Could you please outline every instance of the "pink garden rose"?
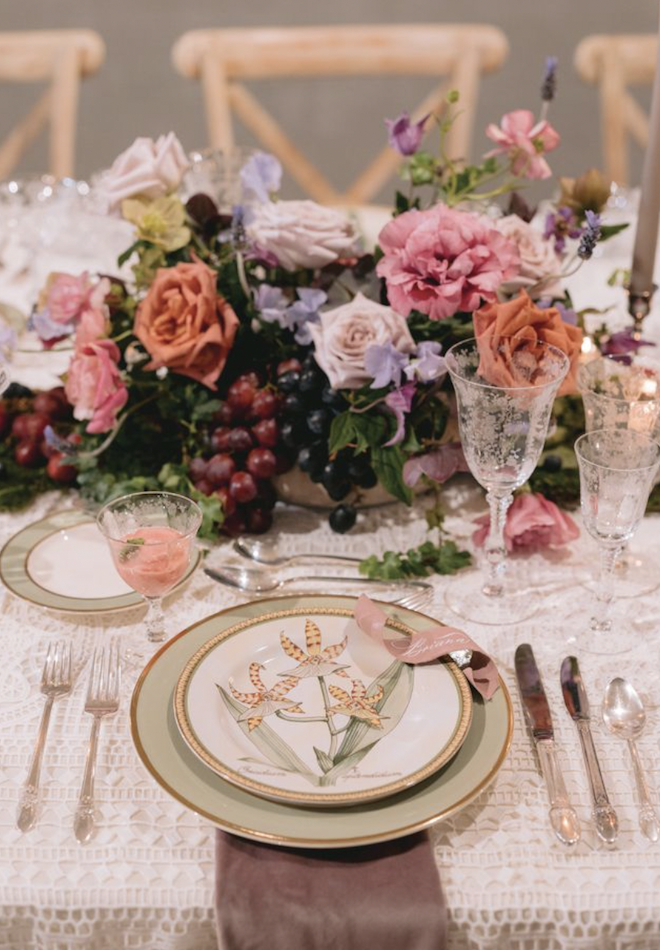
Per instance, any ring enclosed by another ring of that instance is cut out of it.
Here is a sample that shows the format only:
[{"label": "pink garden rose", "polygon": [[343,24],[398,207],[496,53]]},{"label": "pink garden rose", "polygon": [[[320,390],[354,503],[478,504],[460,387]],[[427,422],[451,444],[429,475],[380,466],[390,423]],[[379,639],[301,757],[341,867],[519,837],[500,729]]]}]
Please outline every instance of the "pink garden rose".
[{"label": "pink garden rose", "polygon": [[80,316],[83,310],[89,307],[97,307],[102,304],[105,296],[109,289],[109,282],[105,280],[96,282],[91,281],[87,272],[76,276],[60,272],[52,272],[48,277],[45,286],[39,296],[38,309],[47,310],[50,321],[63,326],[75,322]]},{"label": "pink garden rose", "polygon": [[370,346],[391,344],[399,353],[412,353],[415,349],[415,344],[404,318],[390,308],[377,303],[358,293],[352,301],[336,308],[323,312],[318,323],[308,323],[314,346],[314,357],[328,377],[333,388],[359,389],[374,378],[365,368],[365,353]]},{"label": "pink garden rose", "polygon": [[65,390],[68,401],[74,408],[74,417],[79,420],[89,420],[86,431],[91,434],[103,433],[112,429],[116,422],[117,413],[127,403],[128,393],[117,366],[120,356],[120,351],[114,342],[108,339],[88,343],[77,349],[71,362],[65,386]]},{"label": "pink garden rose", "polygon": [[543,155],[556,148],[560,142],[560,136],[546,120],[536,122],[533,113],[528,110],[515,110],[503,115],[500,128],[492,122],[486,129],[487,136],[496,143],[497,147],[489,152],[485,157],[508,154],[513,174],[530,179],[546,179],[553,173]]},{"label": "pink garden rose", "polygon": [[510,214],[496,221],[497,229],[516,245],[520,258],[520,269],[518,275],[502,284],[499,291],[500,295],[513,296],[521,289],[527,290],[533,300],[542,297],[554,298],[562,296],[562,288],[558,273],[560,269],[560,261],[555,251],[553,241],[546,239],[538,229],[515,214]]},{"label": "pink garden rose", "polygon": [[85,345],[97,340],[102,339],[108,335],[109,323],[109,316],[108,309],[104,304],[100,307],[88,308],[83,311],[78,322],[75,339],[77,349],[81,349]]},{"label": "pink garden rose", "polygon": [[379,236],[379,243],[384,255],[377,267],[378,274],[386,279],[389,302],[395,311],[406,317],[415,309],[435,320],[441,320],[452,316],[459,311],[472,312],[485,301],[494,301],[500,283],[518,275],[519,258],[516,246],[498,231],[487,217],[460,211],[439,204],[425,211],[411,210],[396,217],[384,227]]},{"label": "pink garden rose", "polygon": [[[562,546],[578,538],[579,530],[573,519],[540,493],[524,493],[516,496],[507,513],[504,536],[508,553],[537,550]],[[486,514],[474,520],[479,527],[473,534],[473,542],[478,546],[483,546],[490,531],[490,516]]]},{"label": "pink garden rose", "polygon": [[153,199],[161,197],[176,189],[180,183],[184,171],[189,167],[190,163],[178,137],[171,131],[168,135],[162,135],[155,141],[146,137],[139,137],[123,152],[116,158],[111,168],[103,172],[98,181],[97,190],[106,199],[109,211],[119,211],[123,200],[138,194]]}]

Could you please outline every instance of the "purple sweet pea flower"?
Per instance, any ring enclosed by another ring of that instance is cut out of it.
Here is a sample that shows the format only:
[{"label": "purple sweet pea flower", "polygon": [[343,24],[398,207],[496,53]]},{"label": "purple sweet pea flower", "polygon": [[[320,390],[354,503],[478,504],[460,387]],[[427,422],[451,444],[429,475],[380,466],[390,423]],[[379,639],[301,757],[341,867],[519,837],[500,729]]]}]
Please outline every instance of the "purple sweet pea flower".
[{"label": "purple sweet pea flower", "polygon": [[48,309],[47,308],[40,311],[34,310],[27,323],[27,329],[36,332],[40,339],[45,342],[55,341],[63,338],[73,333],[75,329],[75,323],[64,324],[51,320]]},{"label": "purple sweet pea flower", "polygon": [[390,341],[383,345],[373,344],[366,349],[364,356],[364,366],[367,373],[374,377],[371,388],[376,389],[384,388],[392,383],[398,388],[401,383],[401,377],[410,357],[398,351]]},{"label": "purple sweet pea flower", "polygon": [[421,476],[425,475],[434,482],[443,483],[457,472],[468,472],[469,468],[465,459],[460,441],[442,445],[438,450],[408,460],[403,466],[403,480],[408,487],[414,487]]},{"label": "purple sweet pea flower", "polygon": [[276,157],[266,152],[258,151],[245,162],[240,172],[240,178],[243,191],[247,200],[255,200],[261,203],[268,203],[271,199],[271,193],[279,191],[282,175],[282,166]]},{"label": "purple sweet pea flower", "polygon": [[536,302],[537,307],[541,309],[546,309],[553,307],[559,311],[562,321],[573,326],[577,326],[578,322],[577,314],[573,309],[566,307],[558,301],[553,303],[551,299],[544,298]]},{"label": "purple sweet pea flower", "polygon": [[267,323],[276,323],[283,328],[287,327],[286,311],[289,305],[289,300],[280,288],[266,284],[261,284],[255,293],[255,305],[260,314],[261,318]]},{"label": "purple sweet pea flower", "polygon": [[544,237],[546,240],[554,237],[554,250],[560,256],[564,251],[567,238],[576,239],[582,236],[582,231],[578,224],[574,213],[572,209],[563,205],[554,213],[548,213],[545,220]]},{"label": "purple sweet pea flower", "polygon": [[80,447],[74,443],[63,438],[57,434],[51,425],[47,425],[44,430],[44,439],[48,446],[64,455],[73,457],[79,453]]},{"label": "purple sweet pea flower", "polygon": [[301,345],[308,345],[313,341],[308,325],[319,322],[319,309],[327,300],[327,294],[321,290],[310,288],[297,288],[298,300],[291,304],[286,311],[286,325],[294,334],[294,339]]},{"label": "purple sweet pea flower", "polygon": [[403,112],[395,120],[385,119],[385,123],[388,129],[388,138],[390,146],[404,156],[414,155],[418,150],[424,135],[424,126],[429,117],[430,113],[416,123],[411,123],[410,118],[407,112]]},{"label": "purple sweet pea flower", "polygon": [[633,327],[628,327],[623,330],[611,334],[608,339],[600,344],[601,353],[605,356],[616,358],[618,362],[628,366],[632,363],[632,358],[642,346],[657,346],[653,342],[635,338]]},{"label": "purple sweet pea flower", "polygon": [[438,379],[446,373],[446,365],[444,357],[440,356],[442,349],[441,343],[433,341],[423,341],[418,346],[415,358],[403,369],[408,379],[412,379],[416,376],[422,383],[428,383]]},{"label": "purple sweet pea flower", "polygon": [[389,393],[385,398],[384,402],[394,414],[396,419],[397,427],[395,432],[391,439],[383,444],[387,447],[395,445],[402,441],[405,436],[405,417],[410,412],[415,391],[415,384],[411,382],[407,382],[404,386]]}]

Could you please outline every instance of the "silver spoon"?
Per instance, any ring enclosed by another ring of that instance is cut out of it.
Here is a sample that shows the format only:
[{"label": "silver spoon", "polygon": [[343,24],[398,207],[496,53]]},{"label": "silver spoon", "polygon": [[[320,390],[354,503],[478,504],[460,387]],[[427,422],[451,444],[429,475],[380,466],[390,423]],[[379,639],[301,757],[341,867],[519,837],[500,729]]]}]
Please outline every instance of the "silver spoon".
[{"label": "silver spoon", "polygon": [[221,571],[206,566],[203,572],[216,581],[247,592],[260,594],[272,592],[286,586],[312,582],[317,585],[330,583],[335,584],[348,584],[366,587],[377,585],[381,587],[399,587],[403,586],[420,590],[433,590],[432,585],[424,581],[412,580],[394,581],[357,577],[335,576],[308,576],[278,579],[265,570],[231,566],[224,566]]},{"label": "silver spoon", "polygon": [[312,552],[304,552],[288,555],[278,554],[277,544],[271,542],[247,537],[234,540],[234,549],[243,556],[253,561],[271,566],[283,566],[303,562],[310,562],[327,561],[355,565],[360,564],[360,559],[346,556]]},{"label": "silver spoon", "polygon": [[641,699],[632,685],[623,678],[617,677],[610,682],[605,691],[603,703],[603,720],[610,733],[627,741],[630,750],[638,793],[640,809],[639,821],[642,832],[650,841],[657,842],[660,838],[660,822],[651,802],[648,786],[639,754],[635,742],[642,734],[646,721],[646,715]]}]

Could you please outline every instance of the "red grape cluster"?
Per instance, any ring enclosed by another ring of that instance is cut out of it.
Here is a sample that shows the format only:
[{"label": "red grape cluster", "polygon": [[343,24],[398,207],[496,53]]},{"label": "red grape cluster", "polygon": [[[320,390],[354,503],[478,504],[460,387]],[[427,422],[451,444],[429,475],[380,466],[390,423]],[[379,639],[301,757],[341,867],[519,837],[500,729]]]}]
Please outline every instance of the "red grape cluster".
[{"label": "red grape cluster", "polygon": [[226,398],[216,415],[215,426],[209,434],[209,457],[196,457],[189,464],[189,474],[196,488],[207,496],[214,493],[221,499],[225,515],[223,530],[234,537],[242,532],[263,533],[272,525],[272,510],[276,501],[276,493],[271,481],[273,476],[287,471],[294,463],[289,453],[279,450],[280,430],[276,417],[280,408],[280,397],[272,387],[263,386],[261,378],[254,372],[248,372],[236,379],[228,389]]},{"label": "red grape cluster", "polygon": [[[10,435],[16,442],[14,449],[14,459],[19,466],[30,468],[46,465],[47,474],[56,482],[67,483],[74,481],[78,470],[65,462],[63,454],[55,449],[46,441],[44,433],[47,426],[70,418],[71,409],[62,386],[38,393],[33,399],[31,390],[14,383],[4,392],[4,398],[0,400],[0,439]],[[15,405],[28,405],[29,411],[16,411]]]}]

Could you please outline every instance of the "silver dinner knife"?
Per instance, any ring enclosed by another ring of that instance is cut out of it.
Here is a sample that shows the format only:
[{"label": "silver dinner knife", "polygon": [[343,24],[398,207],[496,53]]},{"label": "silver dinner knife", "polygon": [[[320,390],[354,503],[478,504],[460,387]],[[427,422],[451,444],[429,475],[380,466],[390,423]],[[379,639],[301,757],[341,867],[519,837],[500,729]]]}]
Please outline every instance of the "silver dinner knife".
[{"label": "silver dinner knife", "polygon": [[549,817],[555,835],[563,844],[572,845],[579,841],[581,833],[579,821],[576,813],[569,802],[564,780],[558,764],[551,714],[531,645],[522,643],[515,651],[515,669],[526,719],[532,734],[542,772],[547,788],[550,805]]},{"label": "silver dinner knife", "polygon": [[614,842],[618,835],[618,819],[615,811],[610,803],[602,775],[590,727],[590,715],[588,699],[581,675],[577,658],[573,656],[567,656],[562,663],[560,676],[564,701],[569,714],[576,724],[580,741],[592,799],[592,809],[597,833],[602,840],[610,844]]}]

